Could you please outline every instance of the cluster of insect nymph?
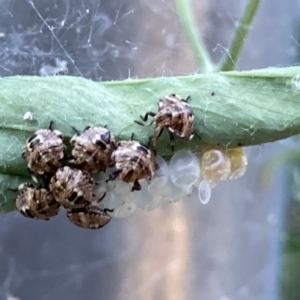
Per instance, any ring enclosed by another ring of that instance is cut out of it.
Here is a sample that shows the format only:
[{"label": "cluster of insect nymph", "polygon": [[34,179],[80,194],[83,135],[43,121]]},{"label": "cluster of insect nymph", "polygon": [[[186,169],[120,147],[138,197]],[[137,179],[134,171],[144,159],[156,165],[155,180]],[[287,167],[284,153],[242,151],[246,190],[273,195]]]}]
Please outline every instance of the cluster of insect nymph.
[{"label": "cluster of insect nymph", "polygon": [[[27,139],[22,155],[32,176],[33,183],[24,183],[18,187],[19,193],[16,200],[16,207],[25,217],[43,220],[48,220],[57,215],[61,207],[65,208],[67,217],[73,224],[83,228],[96,229],[105,226],[111,219],[110,213],[114,210],[99,208],[97,204],[105,197],[105,192],[97,199],[93,193],[93,189],[97,184],[91,175],[106,171],[108,167],[114,167],[114,171],[107,176],[107,182],[119,178],[132,186],[131,191],[137,191],[141,189],[140,181],[146,180],[150,181],[158,167],[155,160],[156,154],[156,141],[164,129],[168,129],[172,150],[174,150],[174,134],[189,141],[194,136],[193,123],[194,117],[188,101],[190,97],[183,99],[173,94],[159,100],[157,112],[147,112],[144,116],[140,116],[141,120],[135,122],[140,125],[149,126],[155,121],[156,129],[147,147],[134,139],[134,133],[129,140],[118,141],[106,126],[86,126],[81,133],[73,127],[75,134],[70,141],[72,149],[70,154],[67,153],[63,135],[60,131],[54,129],[52,120],[48,129],[40,129]],[[149,116],[154,118],[149,125],[145,124]]]}]

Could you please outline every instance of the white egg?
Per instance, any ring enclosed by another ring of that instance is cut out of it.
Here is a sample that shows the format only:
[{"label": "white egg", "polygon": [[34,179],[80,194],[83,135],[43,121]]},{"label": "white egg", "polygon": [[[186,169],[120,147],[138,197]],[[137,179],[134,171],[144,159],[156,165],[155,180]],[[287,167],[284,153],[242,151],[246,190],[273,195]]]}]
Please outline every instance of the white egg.
[{"label": "white egg", "polygon": [[177,186],[173,184],[174,183],[170,180],[169,180],[161,193],[163,200],[165,201],[174,203],[177,202],[184,200],[186,197],[184,190]]},{"label": "white egg", "polygon": [[212,194],[210,183],[206,180],[202,180],[199,185],[198,189],[198,193],[199,199],[202,204],[207,204],[209,201],[211,197],[211,192]]},{"label": "white egg", "polygon": [[131,202],[124,202],[123,204],[115,209],[114,212],[110,213],[111,216],[118,218],[125,218],[131,216],[136,209],[137,205],[135,203]]},{"label": "white egg", "polygon": [[176,186],[181,188],[186,194],[191,194],[193,186],[200,176],[200,172],[199,161],[196,155],[189,151],[183,150],[175,153],[170,161],[169,168],[170,179],[172,183]]},{"label": "white egg", "polygon": [[151,181],[148,186],[148,188],[149,192],[154,193],[163,188],[167,183],[169,174],[169,170],[167,162],[160,156],[156,156],[156,161],[159,166],[159,167],[156,171]]}]

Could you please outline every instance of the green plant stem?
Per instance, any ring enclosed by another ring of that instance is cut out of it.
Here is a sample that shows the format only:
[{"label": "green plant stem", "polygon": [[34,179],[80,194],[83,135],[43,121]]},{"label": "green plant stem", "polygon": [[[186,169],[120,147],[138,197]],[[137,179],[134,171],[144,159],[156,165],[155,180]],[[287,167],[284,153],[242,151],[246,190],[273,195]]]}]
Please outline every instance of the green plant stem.
[{"label": "green plant stem", "polygon": [[199,32],[198,32],[196,24],[194,20],[192,11],[190,3],[190,0],[175,0],[177,10],[183,29],[195,55],[199,66],[202,67],[203,73],[213,72],[214,67],[209,54],[206,48]]},{"label": "green plant stem", "polygon": [[[80,130],[87,125],[107,125],[117,140],[128,140],[134,131],[135,139],[146,144],[154,131],[154,126],[142,127],[133,122],[147,111],[157,111],[157,100],[169,94],[175,93],[185,98],[191,96],[190,104],[195,116],[194,131],[202,136],[200,140],[196,135],[190,143],[176,137],[175,142],[175,151],[186,148],[198,154],[205,147],[219,145],[230,148],[253,145],[276,141],[300,133],[300,85],[300,67],[290,67],[288,68],[273,68],[243,72],[225,72],[176,77],[168,77],[134,80],[115,81],[98,83],[80,77],[62,76],[44,77],[24,76],[4,77],[0,79],[0,211],[10,211],[14,205],[10,202],[15,200],[16,193],[6,191],[10,188],[16,188],[18,184],[30,179],[25,163],[21,157],[22,148],[27,138],[39,128],[47,128],[51,120],[54,121],[54,128],[62,132],[67,143],[74,134],[72,126]],[[157,154],[167,157],[172,155],[168,135],[165,131],[158,141]],[[34,120],[24,120],[23,115],[30,111]]]},{"label": "green plant stem", "polygon": [[234,69],[240,54],[243,45],[249,30],[250,26],[255,15],[258,7],[260,3],[260,0],[249,0],[245,8],[243,15],[240,20],[237,28],[236,29],[235,34],[221,68],[221,71],[229,71]]}]

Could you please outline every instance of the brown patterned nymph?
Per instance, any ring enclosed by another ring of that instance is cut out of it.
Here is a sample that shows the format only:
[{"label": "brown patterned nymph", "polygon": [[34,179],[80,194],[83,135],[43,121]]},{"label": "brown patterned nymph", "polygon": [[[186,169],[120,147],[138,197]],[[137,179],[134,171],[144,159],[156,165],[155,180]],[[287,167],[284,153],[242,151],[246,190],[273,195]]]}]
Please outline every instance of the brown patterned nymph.
[{"label": "brown patterned nymph", "polygon": [[153,176],[155,171],[158,167],[155,161],[155,157],[153,152],[143,145],[136,141],[130,140],[132,141],[121,141],[117,143],[117,149],[113,152],[112,157],[113,163],[117,170],[110,175],[108,181],[116,179],[119,176],[124,182],[129,183],[133,183],[132,191],[141,189],[140,180],[151,180]]},{"label": "brown patterned nymph", "polygon": [[73,129],[78,133],[71,139],[72,151],[72,159],[70,163],[75,165],[79,169],[86,171],[90,173],[97,173],[101,171],[105,171],[111,162],[111,155],[116,146],[115,138],[112,134],[107,128],[103,127],[96,127],[86,126],[82,132],[78,132],[74,127]]},{"label": "brown patterned nymph", "polygon": [[151,111],[147,112],[144,116],[140,116],[141,120],[145,122],[147,121],[149,116],[153,118],[151,122],[147,125],[140,121],[134,121],[138,124],[144,126],[149,126],[156,122],[156,128],[153,136],[152,137],[152,145],[155,152],[156,150],[156,142],[157,138],[161,135],[164,129],[168,129],[172,151],[174,151],[174,134],[186,140],[190,140],[194,137],[193,126],[194,116],[191,108],[188,102],[190,99],[189,95],[185,100],[175,94],[171,94],[159,100],[158,105],[158,112],[156,113]]},{"label": "brown patterned nymph", "polygon": [[61,162],[64,156],[64,152],[66,148],[63,142],[63,136],[61,132],[53,129],[53,122],[51,122],[48,129],[42,129],[38,130],[31,136],[27,140],[22,152],[22,157],[27,163],[28,169],[32,172],[37,173],[41,175],[47,173],[51,174],[56,172],[56,171],[62,164]]}]

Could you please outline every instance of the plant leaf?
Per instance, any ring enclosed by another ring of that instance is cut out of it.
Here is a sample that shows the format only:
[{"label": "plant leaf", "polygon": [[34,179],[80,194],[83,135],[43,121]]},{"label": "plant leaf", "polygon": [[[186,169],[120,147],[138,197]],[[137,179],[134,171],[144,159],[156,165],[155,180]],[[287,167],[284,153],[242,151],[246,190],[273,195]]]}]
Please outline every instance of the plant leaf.
[{"label": "plant leaf", "polygon": [[[227,72],[177,77],[165,77],[149,79],[116,81],[98,83],[83,78],[67,76],[44,77],[22,76],[0,78],[0,173],[1,187],[8,186],[7,181],[17,185],[21,176],[29,176],[24,162],[21,157],[22,146],[31,133],[40,128],[47,128],[53,119],[55,129],[61,130],[68,139],[74,134],[71,125],[80,130],[87,125],[107,125],[118,140],[129,139],[133,131],[138,141],[146,143],[153,132],[154,127],[142,127],[133,122],[148,110],[157,111],[157,99],[174,92],[185,98],[189,95],[193,98],[190,103],[195,114],[195,131],[201,135],[201,139],[195,137],[190,143],[176,138],[176,149],[188,148],[197,153],[204,147],[219,144],[228,147],[255,145],[274,141],[300,133],[300,91],[298,85],[300,81],[300,67],[289,67],[287,68],[273,68],[243,72]],[[170,157],[171,151],[166,133],[158,142],[158,154]],[[0,200],[0,210],[5,210],[11,198],[7,196],[2,188],[3,196]],[[22,120],[25,112],[31,112],[35,120]]]}]

